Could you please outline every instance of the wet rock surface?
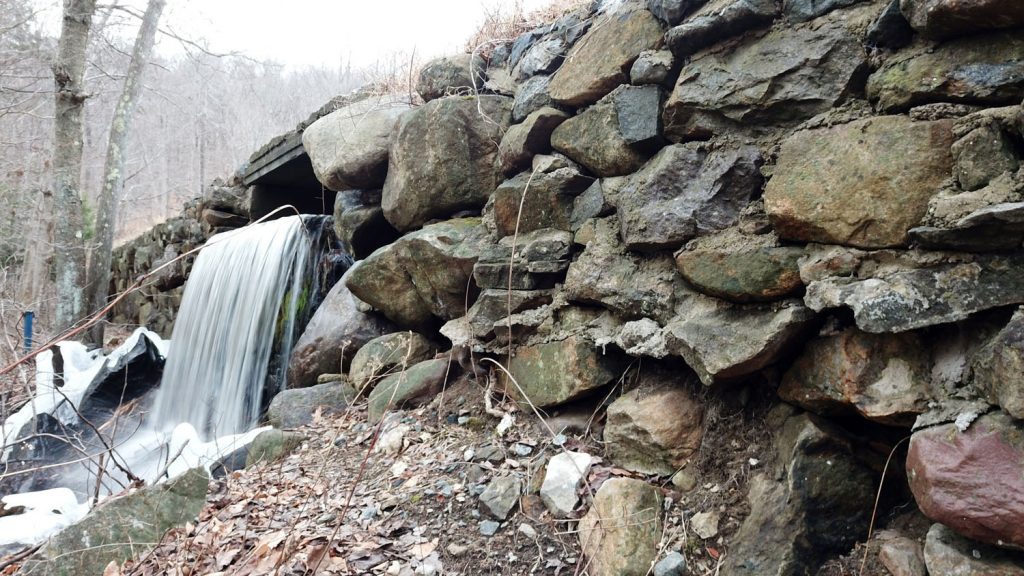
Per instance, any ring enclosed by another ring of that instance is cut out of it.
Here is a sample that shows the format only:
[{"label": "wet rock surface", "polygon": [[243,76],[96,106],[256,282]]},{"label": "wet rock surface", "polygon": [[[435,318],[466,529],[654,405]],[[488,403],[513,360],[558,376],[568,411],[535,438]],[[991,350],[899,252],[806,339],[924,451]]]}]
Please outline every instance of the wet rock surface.
[{"label": "wet rock surface", "polygon": [[88,521],[74,525],[49,541],[42,549],[27,560],[21,569],[24,574],[43,575],[102,574],[109,563],[113,561],[116,565],[154,546],[168,529],[190,522],[197,516],[204,505],[209,478],[204,471],[198,469],[189,472],[172,482],[144,489],[111,501],[93,511]]},{"label": "wet rock surface", "polygon": [[318,375],[326,373],[337,373],[352,357],[361,346],[378,336],[398,330],[396,326],[379,314],[362,311],[359,302],[345,284],[355,269],[350,269],[342,279],[332,288],[314,314],[303,333],[294,345],[288,368],[288,381],[292,387],[310,386],[316,384]]}]

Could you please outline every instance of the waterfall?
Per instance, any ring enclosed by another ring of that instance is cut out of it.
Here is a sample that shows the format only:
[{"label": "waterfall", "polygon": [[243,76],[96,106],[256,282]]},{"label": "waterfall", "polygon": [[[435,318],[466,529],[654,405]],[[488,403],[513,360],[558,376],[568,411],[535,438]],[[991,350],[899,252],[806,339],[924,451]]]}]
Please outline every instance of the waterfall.
[{"label": "waterfall", "polygon": [[[154,428],[168,430],[183,422],[189,423],[205,438],[244,432],[256,424],[268,382],[278,389],[284,388],[284,372],[295,335],[296,311],[306,305],[311,293],[310,282],[315,281],[313,247],[314,242],[301,217],[291,216],[216,235],[199,254],[189,277],[172,334],[172,351],[168,358],[160,388],[157,392],[150,421]],[[276,352],[283,360],[271,375],[271,358]]]}]

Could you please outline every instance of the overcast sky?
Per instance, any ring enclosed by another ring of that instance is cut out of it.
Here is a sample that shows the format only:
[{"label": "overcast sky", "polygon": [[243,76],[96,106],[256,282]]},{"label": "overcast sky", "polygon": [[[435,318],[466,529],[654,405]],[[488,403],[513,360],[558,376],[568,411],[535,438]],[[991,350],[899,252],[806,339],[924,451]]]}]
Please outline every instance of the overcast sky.
[{"label": "overcast sky", "polygon": [[[181,35],[190,38],[205,38],[214,52],[241,52],[259,60],[270,59],[292,66],[315,65],[334,66],[350,57],[354,65],[367,64],[395,52],[409,53],[415,48],[417,55],[428,56],[461,51],[467,39],[483,20],[487,10],[511,10],[514,0],[168,0],[163,23]],[[51,7],[48,15],[53,23],[59,18],[60,2],[56,0],[39,0]],[[527,10],[547,4],[551,0],[520,0]],[[120,0],[121,4],[144,8],[146,0]],[[162,50],[171,50],[173,42],[163,39],[160,45]]]}]

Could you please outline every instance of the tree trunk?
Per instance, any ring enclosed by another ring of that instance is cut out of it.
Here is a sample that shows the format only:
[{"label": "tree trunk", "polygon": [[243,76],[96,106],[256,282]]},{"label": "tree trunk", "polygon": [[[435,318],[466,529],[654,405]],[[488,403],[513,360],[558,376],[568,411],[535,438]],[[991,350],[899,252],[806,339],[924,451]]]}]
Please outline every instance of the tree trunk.
[{"label": "tree trunk", "polygon": [[[126,148],[131,130],[133,113],[141,92],[143,75],[154,47],[158,23],[165,5],[165,0],[150,0],[137,36],[122,92],[117,104],[111,123],[103,180],[96,217],[96,244],[89,261],[88,288],[87,292],[90,309],[95,312],[106,306],[109,290],[113,241],[117,220],[118,205],[123,193],[126,163]],[[103,344],[104,322],[98,322],[90,331],[90,340],[97,345]]]},{"label": "tree trunk", "polygon": [[83,85],[86,62],[86,51],[92,18],[96,8],[96,0],[64,0],[61,36],[53,69],[55,84],[54,154],[53,159],[56,218],[55,236],[57,305],[55,327],[58,332],[71,326],[82,316],[84,300],[83,281],[85,269],[84,229],[80,194],[83,143],[82,117],[86,97]]}]

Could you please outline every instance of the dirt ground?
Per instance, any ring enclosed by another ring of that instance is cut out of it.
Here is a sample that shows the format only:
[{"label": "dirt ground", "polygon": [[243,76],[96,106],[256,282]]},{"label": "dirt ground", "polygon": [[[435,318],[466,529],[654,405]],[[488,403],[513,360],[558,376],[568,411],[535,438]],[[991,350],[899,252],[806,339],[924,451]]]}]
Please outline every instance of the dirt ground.
[{"label": "dirt ground", "polygon": [[[485,413],[482,387],[471,380],[461,380],[426,408],[388,414],[380,428],[367,422],[365,405],[355,405],[337,417],[317,417],[313,424],[294,431],[306,439],[295,452],[275,462],[259,464],[212,481],[206,506],[195,523],[170,531],[156,549],[108,570],[106,575],[381,574],[393,575],[432,574],[475,575],[586,574],[573,519],[557,520],[548,513],[537,494],[547,459],[565,448],[602,455],[601,445],[592,433],[551,435],[536,417],[496,398],[496,407],[515,421],[501,434],[499,417]],[[684,493],[665,478],[642,477],[599,460],[581,491],[577,519],[588,507],[590,497],[608,477],[637,476],[661,487],[666,499],[662,551],[682,551],[693,574],[713,574],[728,550],[728,540],[747,514],[745,479],[757,446],[751,417],[724,407],[709,420],[708,438],[714,438],[694,461],[695,486]],[[491,520],[479,505],[479,494],[492,478],[513,474],[523,479],[528,492],[492,536],[483,534]],[[687,528],[694,513],[716,511],[721,515],[719,534],[704,541]]]}]

